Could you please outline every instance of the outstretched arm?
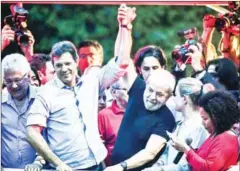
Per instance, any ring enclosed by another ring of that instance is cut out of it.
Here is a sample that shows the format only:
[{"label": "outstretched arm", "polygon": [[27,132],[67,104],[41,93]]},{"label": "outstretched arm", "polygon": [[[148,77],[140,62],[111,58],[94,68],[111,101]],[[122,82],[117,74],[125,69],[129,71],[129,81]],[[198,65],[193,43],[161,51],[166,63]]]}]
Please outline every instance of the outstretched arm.
[{"label": "outstretched arm", "polygon": [[216,50],[214,45],[212,43],[212,39],[215,28],[214,26],[215,24],[215,20],[216,20],[214,16],[210,15],[205,15],[203,19],[203,32],[201,37],[204,45],[203,51],[204,49],[206,63],[207,63],[212,60],[216,58],[217,56]]},{"label": "outstretched arm", "polygon": [[117,37],[115,44],[115,50],[114,52],[115,56],[118,56],[118,61],[117,59],[118,65],[122,68],[126,68],[128,65],[130,59],[132,44],[132,23],[136,16],[135,10],[137,9],[128,7],[124,4],[123,4],[119,7],[118,11],[118,15],[117,18],[119,26],[119,29]]},{"label": "outstretched arm", "polygon": [[28,30],[23,34],[27,35],[29,40],[28,40],[27,44],[20,44],[20,43],[18,44],[21,50],[24,54],[24,55],[30,63],[31,59],[32,61],[32,57],[34,53],[34,46],[35,40],[31,32],[31,31]]},{"label": "outstretched arm", "polygon": [[9,25],[5,25],[2,30],[2,45],[1,49],[2,51],[12,42],[10,41],[14,41],[15,33],[11,28]]},{"label": "outstretched arm", "polygon": [[[166,139],[158,135],[154,134],[152,134],[149,139],[145,148],[134,155],[130,158],[125,161],[127,166],[127,169],[131,169],[136,168],[142,166],[147,163],[153,160],[161,150],[164,146],[166,142]],[[122,171],[123,169],[121,165],[119,164],[112,166],[105,169],[104,171]]]},{"label": "outstretched arm", "polygon": [[[131,65],[131,58],[130,58],[132,43],[132,35],[131,37],[132,31],[132,23],[136,16],[135,9],[136,8],[130,8],[123,4],[119,7],[118,11],[118,15],[117,20],[118,18],[119,29],[117,37],[115,43],[114,52],[115,58],[111,59],[107,65],[103,67],[100,76],[100,83],[101,87],[100,91],[101,91],[107,87],[108,87],[124,75],[129,72],[129,68],[131,71],[136,72],[135,71],[134,67],[128,65]],[[132,81],[131,86],[133,82],[134,81]]]},{"label": "outstretched arm", "polygon": [[[119,30],[115,45],[115,52],[116,56],[123,56],[127,57],[130,59],[132,44],[132,21],[135,19],[136,15],[136,8],[134,8],[126,7],[125,5],[121,5],[119,9],[118,10],[118,16]],[[127,71],[128,72],[124,75],[124,79],[127,84],[128,90],[130,89],[135,80],[137,76],[137,75],[132,59],[129,63]]]}]

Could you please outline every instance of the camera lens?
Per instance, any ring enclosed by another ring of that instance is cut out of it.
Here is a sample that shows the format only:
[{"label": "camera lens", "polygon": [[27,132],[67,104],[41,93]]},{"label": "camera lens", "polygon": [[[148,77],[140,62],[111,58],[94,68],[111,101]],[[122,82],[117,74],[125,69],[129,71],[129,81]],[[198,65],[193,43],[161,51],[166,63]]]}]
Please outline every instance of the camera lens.
[{"label": "camera lens", "polygon": [[25,34],[24,33],[22,30],[16,30],[15,33],[16,38],[15,36],[15,38],[17,43],[24,44],[28,44],[29,40],[29,37]]},{"label": "camera lens", "polygon": [[24,34],[25,35],[20,36],[20,40],[19,38],[20,41],[20,44],[28,44],[29,41],[29,37],[28,36]]},{"label": "camera lens", "polygon": [[217,31],[221,31],[225,26],[226,25],[226,21],[225,20],[220,18],[216,18],[215,25],[215,29],[216,27]]},{"label": "camera lens", "polygon": [[172,58],[177,61],[181,59],[182,57],[180,53],[179,54],[179,50],[175,50],[173,51],[172,52]]}]

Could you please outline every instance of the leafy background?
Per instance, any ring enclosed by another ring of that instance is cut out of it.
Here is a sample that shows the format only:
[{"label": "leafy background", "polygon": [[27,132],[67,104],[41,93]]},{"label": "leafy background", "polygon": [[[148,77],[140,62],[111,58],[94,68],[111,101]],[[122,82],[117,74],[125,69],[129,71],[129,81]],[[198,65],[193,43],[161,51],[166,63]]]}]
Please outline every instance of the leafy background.
[{"label": "leafy background", "polygon": [[[77,46],[82,40],[89,39],[94,39],[99,41],[103,45],[105,58],[104,61],[105,64],[113,55],[114,45],[118,29],[117,18],[117,10],[119,6],[113,5],[66,5],[58,4],[54,5],[40,4],[24,4],[24,8],[29,11],[28,27],[32,32],[35,38],[35,53],[49,53],[53,44],[62,40],[70,40]],[[186,41],[180,38],[176,35],[177,31],[194,27],[197,27],[200,36],[202,32],[202,19],[205,14],[212,14],[217,16],[217,12],[204,6],[175,6],[141,5],[137,5],[137,16],[134,22],[133,35],[133,42],[132,57],[140,47],[151,44],[160,46],[165,52],[169,62],[169,66],[173,65],[173,60],[171,58],[171,52],[174,46],[178,44],[182,44]],[[1,4],[1,13],[2,28],[3,26],[4,17],[10,14],[9,8],[10,4]],[[216,47],[220,38],[220,33],[215,31],[213,42]]]}]

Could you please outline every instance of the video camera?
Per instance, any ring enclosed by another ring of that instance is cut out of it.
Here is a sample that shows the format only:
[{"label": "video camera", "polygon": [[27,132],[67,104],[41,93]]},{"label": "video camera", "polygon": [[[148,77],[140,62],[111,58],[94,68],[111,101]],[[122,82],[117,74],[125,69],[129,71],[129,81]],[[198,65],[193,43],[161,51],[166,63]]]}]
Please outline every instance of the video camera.
[{"label": "video camera", "polygon": [[215,22],[215,26],[216,30],[220,32],[221,31],[228,27],[230,27],[232,25],[236,25],[240,24],[240,15],[239,15],[235,13],[228,13],[224,15],[222,15],[224,16],[220,18],[216,18]]},{"label": "video camera", "polygon": [[183,45],[175,46],[174,50],[172,52],[172,58],[177,62],[175,63],[182,64],[191,64],[191,60],[192,61],[190,57],[186,55],[189,51],[190,52],[188,48],[192,45],[196,45],[197,43],[197,41],[193,38],[197,36],[197,28],[189,28],[191,29],[180,31],[176,34],[180,37],[184,37],[188,40]]},{"label": "video camera", "polygon": [[221,17],[216,18],[215,21],[215,26],[216,30],[220,32],[221,31],[228,27],[230,27],[232,25],[236,25],[240,24],[240,3],[236,1],[230,1],[232,2],[228,2],[228,7],[231,12],[225,14]]},{"label": "video camera", "polygon": [[15,32],[15,41],[19,44],[28,44],[29,40],[29,36],[28,36],[25,34],[27,30],[27,22],[28,14],[29,14],[27,10],[26,10],[22,7],[16,5],[12,5],[11,8],[12,15],[6,16],[4,19],[4,24],[8,24]]}]

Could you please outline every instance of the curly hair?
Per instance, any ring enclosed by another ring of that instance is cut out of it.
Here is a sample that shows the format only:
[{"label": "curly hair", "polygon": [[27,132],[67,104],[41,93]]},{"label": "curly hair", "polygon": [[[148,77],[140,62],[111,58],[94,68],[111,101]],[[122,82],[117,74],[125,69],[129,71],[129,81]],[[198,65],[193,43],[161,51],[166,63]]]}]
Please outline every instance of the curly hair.
[{"label": "curly hair", "polygon": [[211,119],[215,128],[215,131],[216,135],[223,133],[225,131],[229,130],[235,123],[239,122],[240,118],[240,109],[236,101],[229,92],[222,90],[215,90],[217,91],[213,91],[209,92],[201,97],[199,101],[199,106],[203,108],[207,113]]}]

